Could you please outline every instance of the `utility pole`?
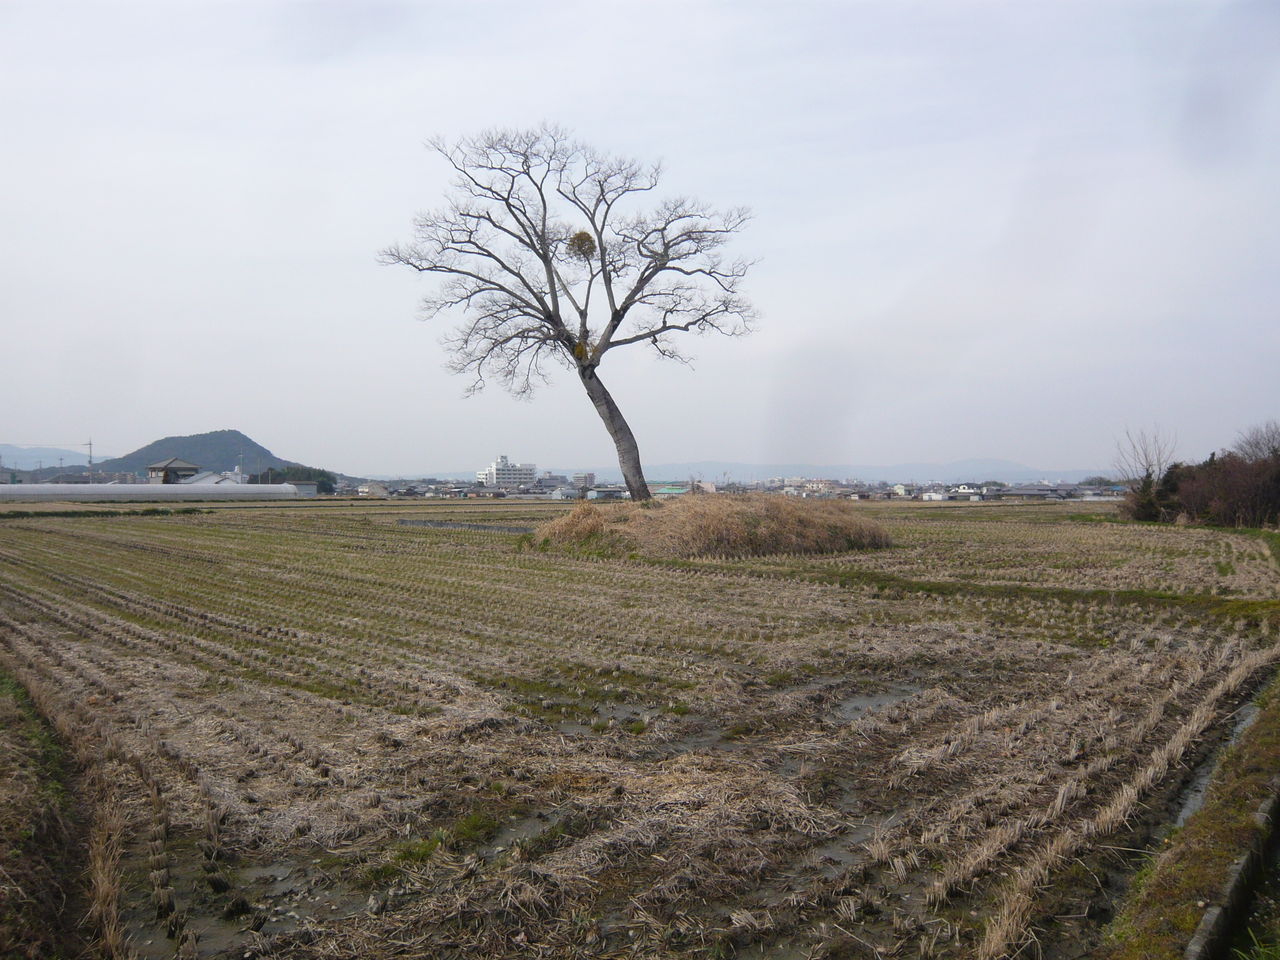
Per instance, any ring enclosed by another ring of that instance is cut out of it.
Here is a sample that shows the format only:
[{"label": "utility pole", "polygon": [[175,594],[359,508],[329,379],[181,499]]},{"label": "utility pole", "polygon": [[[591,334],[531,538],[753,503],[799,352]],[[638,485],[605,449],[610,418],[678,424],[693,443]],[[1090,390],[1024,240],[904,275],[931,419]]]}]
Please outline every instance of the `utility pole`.
[{"label": "utility pole", "polygon": [[88,447],[89,455],[89,482],[92,483],[94,478],[93,469],[93,442],[91,437],[86,444],[83,444]]}]

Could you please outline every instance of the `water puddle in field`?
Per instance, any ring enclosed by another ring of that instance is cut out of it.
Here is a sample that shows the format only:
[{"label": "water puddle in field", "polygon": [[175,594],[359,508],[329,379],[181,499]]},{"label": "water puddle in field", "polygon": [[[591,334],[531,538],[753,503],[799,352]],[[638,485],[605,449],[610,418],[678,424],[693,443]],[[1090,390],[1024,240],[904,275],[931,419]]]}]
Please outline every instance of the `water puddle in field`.
[{"label": "water puddle in field", "polygon": [[835,719],[843,723],[851,723],[870,710],[896,705],[918,694],[924,689],[918,685],[896,684],[883,691],[868,693],[857,693],[836,701],[829,709],[829,714]]},{"label": "water puddle in field", "polygon": [[[745,750],[775,729],[770,714],[764,713],[754,723],[749,719],[726,726],[713,718],[689,714],[667,729],[651,744],[661,755],[670,756],[698,752],[716,752],[737,753]],[[875,691],[862,690],[842,697],[827,697],[824,692],[830,688],[830,677],[807,685],[788,688],[778,692],[784,695],[805,694],[813,697],[812,711],[802,711],[800,719],[811,718],[824,724],[847,725],[872,710],[894,706],[919,694],[923,687],[897,683]],[[577,720],[557,724],[562,733],[578,735],[598,734],[609,728],[620,727],[636,734],[644,734],[648,724],[661,715],[660,711],[624,704],[600,704],[595,707],[596,720],[593,725]],[[783,777],[801,774],[811,762],[811,757],[785,757],[773,766]],[[783,723],[794,722],[795,716],[789,714]]]},{"label": "water puddle in field", "polygon": [[[195,957],[257,957],[277,937],[295,935],[307,925],[363,914],[368,908],[368,895],[335,880],[311,860],[290,860],[250,866],[219,862],[212,871],[197,857],[178,862],[170,858],[169,872],[175,910],[168,918],[158,918],[150,882],[145,874],[125,887],[121,901],[120,916],[138,960],[171,960],[181,940],[194,936]],[[146,856],[142,847],[131,852],[138,862]]]},{"label": "water puddle in field", "polygon": [[498,829],[492,840],[491,847],[496,852],[501,852],[519,841],[531,839],[558,823],[561,818],[555,811],[540,811],[532,815],[514,818]]},{"label": "water puddle in field", "polygon": [[516,845],[536,846],[539,838],[561,825],[567,818],[567,814],[562,808],[545,808],[526,815],[517,815],[510,818],[499,828],[489,842],[481,848],[481,855],[490,860],[507,852]]},{"label": "water puddle in field", "polygon": [[580,717],[555,723],[556,728],[562,733],[580,736],[599,734],[616,727],[631,728],[630,732],[642,734],[657,713],[656,709],[644,708],[631,704],[606,702],[595,704],[591,709],[592,719],[588,721]]},{"label": "water puddle in field", "polygon": [[720,727],[710,726],[705,729],[699,729],[659,745],[659,752],[665,758],[673,758],[688,754],[702,754],[731,755],[745,753],[749,747],[749,741],[725,735],[725,731]]},{"label": "water puddle in field", "polygon": [[1212,776],[1223,753],[1230,745],[1236,742],[1244,731],[1252,724],[1258,713],[1258,706],[1253,703],[1247,703],[1236,712],[1236,718],[1229,736],[1210,753],[1195,769],[1190,781],[1182,790],[1174,802],[1179,811],[1174,821],[1174,826],[1181,827],[1196,812],[1203,806]]},{"label": "water puddle in field", "polygon": [[784,938],[766,943],[749,944],[735,950],[734,955],[739,960],[806,960],[814,955],[814,945],[810,943],[806,944],[794,937],[784,937]]},{"label": "water puddle in field", "polygon": [[662,713],[658,708],[644,708],[627,704],[608,703],[596,705],[593,710],[594,719],[588,722],[580,718],[560,722],[555,725],[561,734],[585,737],[597,737],[618,729],[635,736],[638,744],[652,749],[662,756],[669,757],[691,752],[719,750],[733,752],[743,749],[744,743],[734,734],[708,718],[689,715],[680,720],[673,729],[664,725],[657,734],[649,728]]},{"label": "water puddle in field", "polygon": [[867,821],[850,827],[841,834],[810,849],[806,854],[807,861],[813,864],[820,874],[829,879],[840,875],[850,868],[867,860],[867,855],[864,848],[866,843],[871,840],[879,826],[890,822],[894,819],[890,816],[883,819],[880,825]]},{"label": "water puddle in field", "polygon": [[666,750],[673,754],[701,751],[717,750],[735,752],[744,749],[744,742],[729,734],[726,729],[710,721],[705,722],[663,745]]}]

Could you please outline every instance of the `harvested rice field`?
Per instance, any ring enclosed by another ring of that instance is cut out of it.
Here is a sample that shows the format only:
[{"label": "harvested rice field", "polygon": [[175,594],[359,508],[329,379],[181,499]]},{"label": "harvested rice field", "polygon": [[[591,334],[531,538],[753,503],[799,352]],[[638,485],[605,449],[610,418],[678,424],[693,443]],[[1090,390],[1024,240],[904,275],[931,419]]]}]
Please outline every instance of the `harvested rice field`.
[{"label": "harvested rice field", "polygon": [[[1117,524],[1106,505],[865,505],[895,540],[889,549],[825,556],[669,561],[546,550],[518,532],[555,515],[549,503],[223,505],[197,513],[10,516],[0,521],[0,673],[52,730],[73,771],[74,802],[55,828],[81,852],[63,878],[62,923],[104,957],[776,958],[1094,956],[1145,848],[1160,842],[1196,769],[1280,660],[1280,568],[1266,541],[1246,533]],[[34,867],[0,874],[8,899],[22,913],[21,877],[43,875]]]}]

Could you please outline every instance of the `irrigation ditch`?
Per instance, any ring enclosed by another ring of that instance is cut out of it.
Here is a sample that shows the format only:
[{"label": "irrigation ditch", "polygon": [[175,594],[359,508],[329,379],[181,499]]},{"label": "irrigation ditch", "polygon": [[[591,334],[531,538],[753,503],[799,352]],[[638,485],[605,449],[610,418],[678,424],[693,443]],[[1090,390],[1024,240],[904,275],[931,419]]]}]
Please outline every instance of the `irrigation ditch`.
[{"label": "irrigation ditch", "polygon": [[1201,764],[1183,791],[1183,805],[1164,841],[1162,850],[1137,871],[1127,901],[1111,926],[1107,960],[1223,960],[1237,957],[1262,960],[1275,956],[1258,945],[1274,944],[1277,932],[1274,916],[1260,914],[1255,903],[1260,891],[1273,890],[1280,876],[1280,837],[1277,833],[1277,816],[1280,811],[1280,775],[1276,771],[1276,759],[1280,754],[1280,675],[1274,676],[1252,704],[1241,709],[1227,741]]},{"label": "irrigation ditch", "polygon": [[1267,879],[1268,867],[1273,873],[1277,870],[1275,818],[1280,804],[1280,778],[1274,778],[1270,783],[1271,794],[1260,805],[1254,815],[1257,831],[1254,841],[1230,866],[1220,894],[1220,902],[1207,908],[1184,954],[1186,960],[1212,960],[1225,955],[1228,949],[1243,942],[1243,934],[1250,931],[1254,899],[1261,883]]}]

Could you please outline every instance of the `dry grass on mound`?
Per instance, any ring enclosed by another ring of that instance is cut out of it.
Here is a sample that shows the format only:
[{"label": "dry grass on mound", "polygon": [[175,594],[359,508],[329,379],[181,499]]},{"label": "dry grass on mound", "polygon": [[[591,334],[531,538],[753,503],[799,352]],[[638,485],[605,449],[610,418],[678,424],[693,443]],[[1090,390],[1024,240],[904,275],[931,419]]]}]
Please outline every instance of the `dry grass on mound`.
[{"label": "dry grass on mound", "polygon": [[730,556],[830,553],[891,546],[891,540],[884,528],[860,515],[857,507],[848,501],[799,499],[762,494],[739,496],[717,495],[685,495],[671,501],[600,506],[582,502],[570,512],[537,528],[535,539],[562,546],[585,546],[663,557]]}]

